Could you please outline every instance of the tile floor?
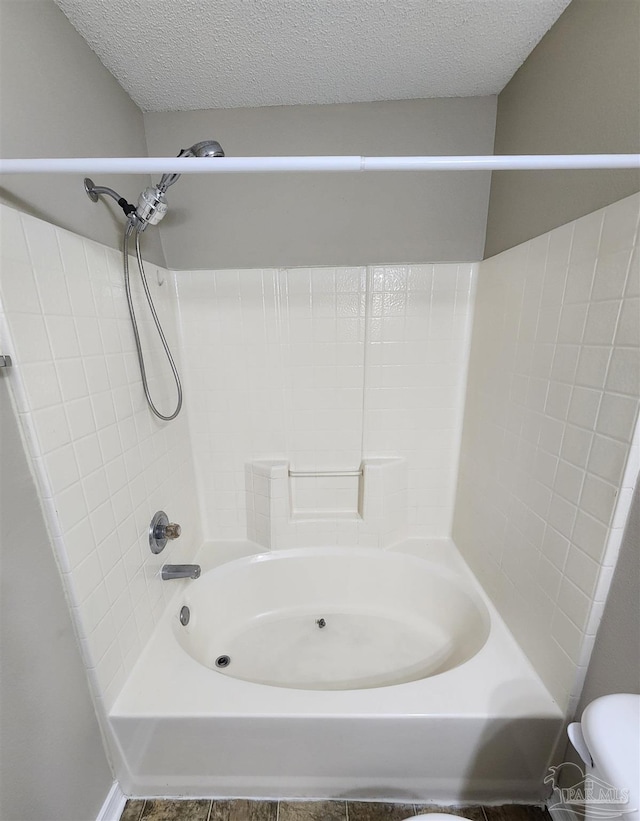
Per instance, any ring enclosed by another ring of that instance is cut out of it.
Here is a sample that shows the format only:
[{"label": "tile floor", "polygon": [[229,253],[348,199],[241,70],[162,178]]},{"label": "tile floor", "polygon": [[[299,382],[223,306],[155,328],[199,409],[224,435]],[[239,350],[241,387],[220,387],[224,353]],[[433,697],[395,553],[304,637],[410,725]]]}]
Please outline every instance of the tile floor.
[{"label": "tile floor", "polygon": [[331,801],[296,801],[200,800],[184,800],[180,801],[134,799],[127,802],[120,821],[403,821],[412,815],[445,812],[465,817],[471,821],[551,821],[548,812],[537,807],[509,805],[486,807],[477,806],[458,809],[418,804],[398,804],[371,802]]}]

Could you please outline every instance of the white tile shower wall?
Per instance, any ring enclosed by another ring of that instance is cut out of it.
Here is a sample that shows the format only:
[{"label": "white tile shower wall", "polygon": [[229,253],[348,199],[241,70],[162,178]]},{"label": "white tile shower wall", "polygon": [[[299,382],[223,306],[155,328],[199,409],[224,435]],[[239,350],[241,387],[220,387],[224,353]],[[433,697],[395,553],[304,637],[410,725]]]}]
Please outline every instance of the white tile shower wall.
[{"label": "white tile shower wall", "polygon": [[[109,707],[174,589],[159,579],[159,568],[164,561],[188,561],[202,539],[186,413],[169,424],[156,421],[145,404],[123,285],[121,256],[115,251],[3,206],[0,211],[1,239],[0,294],[5,317],[2,346],[15,360],[9,379],[31,454],[58,560],[96,696]],[[154,336],[133,262],[132,276],[152,394],[165,413],[175,401],[170,374]],[[162,323],[175,351],[177,342],[175,296],[168,273],[148,264],[148,279]],[[150,517],[160,507],[183,525],[183,536],[160,555],[150,553],[147,536]]]},{"label": "white tile shower wall", "polygon": [[637,237],[640,195],[635,195],[505,252],[481,263],[476,302],[453,538],[494,599],[513,632],[562,707],[571,710],[580,688],[607,592],[638,467],[637,447],[630,449],[638,413],[640,362],[640,274]]},{"label": "white tile shower wall", "polygon": [[[207,538],[241,538],[246,536],[245,463],[258,460],[289,461],[293,470],[349,470],[359,467],[362,458],[403,456],[409,467],[409,536],[448,536],[453,509],[475,266],[469,263],[349,268],[176,272],[189,409],[205,532]],[[327,482],[296,488],[296,506],[300,512],[324,506],[345,511],[353,508],[355,484]]]},{"label": "white tile shower wall", "polygon": [[368,270],[363,448],[365,454],[386,457],[401,456],[408,465],[408,535],[415,537],[450,536],[456,484],[475,282],[476,264],[459,265],[375,266]]}]

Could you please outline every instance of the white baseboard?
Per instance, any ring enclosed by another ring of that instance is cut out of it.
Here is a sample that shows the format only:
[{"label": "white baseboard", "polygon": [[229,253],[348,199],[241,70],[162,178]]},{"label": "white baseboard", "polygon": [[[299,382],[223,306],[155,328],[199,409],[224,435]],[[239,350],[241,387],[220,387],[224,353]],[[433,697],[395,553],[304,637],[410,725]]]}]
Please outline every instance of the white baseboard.
[{"label": "white baseboard", "polygon": [[119,821],[127,799],[119,786],[118,782],[114,782],[98,814],[96,821]]}]

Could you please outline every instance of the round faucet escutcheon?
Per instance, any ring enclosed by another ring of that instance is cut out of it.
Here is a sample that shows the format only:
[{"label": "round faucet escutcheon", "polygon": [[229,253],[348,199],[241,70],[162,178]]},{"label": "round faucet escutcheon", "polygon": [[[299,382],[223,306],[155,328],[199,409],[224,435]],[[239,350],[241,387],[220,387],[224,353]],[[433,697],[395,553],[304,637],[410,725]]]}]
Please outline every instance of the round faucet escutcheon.
[{"label": "round faucet escutcheon", "polygon": [[164,548],[168,540],[172,540],[178,538],[181,534],[181,526],[176,523],[170,522],[167,514],[163,511],[157,511],[152,519],[149,528],[149,543],[151,551],[155,554],[160,553]]}]

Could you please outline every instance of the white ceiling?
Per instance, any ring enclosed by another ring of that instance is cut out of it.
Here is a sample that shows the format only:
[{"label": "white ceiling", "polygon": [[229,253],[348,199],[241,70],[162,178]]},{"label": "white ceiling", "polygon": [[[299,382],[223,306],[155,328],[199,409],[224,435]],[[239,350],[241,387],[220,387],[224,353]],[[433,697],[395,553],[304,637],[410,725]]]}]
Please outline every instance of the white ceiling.
[{"label": "white ceiling", "polygon": [[58,5],[116,79],[144,111],[183,110],[484,95],[498,94],[570,0],[56,0]]}]

